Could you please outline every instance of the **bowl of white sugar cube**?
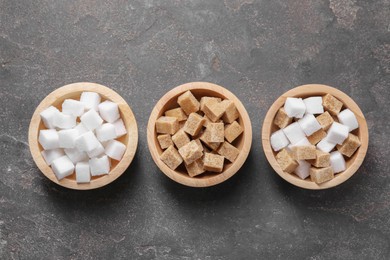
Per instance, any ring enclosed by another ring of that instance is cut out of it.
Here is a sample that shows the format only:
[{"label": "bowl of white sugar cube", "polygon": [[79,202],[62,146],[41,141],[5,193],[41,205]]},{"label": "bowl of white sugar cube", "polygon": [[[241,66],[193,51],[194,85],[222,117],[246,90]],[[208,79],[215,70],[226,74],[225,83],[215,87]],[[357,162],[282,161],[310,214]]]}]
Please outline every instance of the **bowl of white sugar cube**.
[{"label": "bowl of white sugar cube", "polygon": [[57,89],[44,98],[35,111],[31,120],[29,131],[29,145],[32,156],[37,166],[47,178],[60,185],[71,189],[84,190],[94,189],[107,185],[124,173],[133,159],[137,148],[138,138],[137,124],[132,110],[123,98],[114,91],[99,84],[83,82],[66,85]]},{"label": "bowl of white sugar cube", "polygon": [[348,180],[358,169],[361,165],[367,152],[369,136],[366,120],[358,105],[347,95],[338,89],[324,85],[316,84],[310,84],[297,87],[286,92],[275,101],[267,113],[262,127],[262,139],[263,149],[268,160],[273,169],[284,179],[292,184],[302,188],[317,190],[334,187]]}]

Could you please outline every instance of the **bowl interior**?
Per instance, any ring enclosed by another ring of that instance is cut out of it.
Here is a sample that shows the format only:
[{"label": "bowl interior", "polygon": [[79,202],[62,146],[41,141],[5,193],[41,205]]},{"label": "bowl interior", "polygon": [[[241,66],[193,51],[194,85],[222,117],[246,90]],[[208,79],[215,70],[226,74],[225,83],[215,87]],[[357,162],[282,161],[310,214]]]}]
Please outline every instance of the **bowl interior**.
[{"label": "bowl interior", "polygon": [[[228,162],[230,161],[225,160],[224,168],[222,173],[206,172],[203,174],[193,177],[189,177],[185,168],[183,164],[178,167],[175,172],[187,178],[192,179],[207,179],[221,174],[229,169],[234,163]],[[196,98],[200,101],[200,98],[205,96],[216,97],[224,99],[231,99],[219,92],[207,89],[191,89],[191,91]],[[164,115],[164,113],[168,110],[179,107],[177,100],[179,96],[186,91],[181,91],[183,92],[178,93],[170,99],[165,102],[159,110],[157,118]],[[232,145],[234,145],[241,152],[244,145],[245,127],[241,113],[237,106],[239,113],[239,117],[236,121],[243,127],[244,131],[237,139],[233,141]],[[160,146],[157,139],[157,133],[154,129],[154,140],[155,148],[160,156],[163,152]]]}]

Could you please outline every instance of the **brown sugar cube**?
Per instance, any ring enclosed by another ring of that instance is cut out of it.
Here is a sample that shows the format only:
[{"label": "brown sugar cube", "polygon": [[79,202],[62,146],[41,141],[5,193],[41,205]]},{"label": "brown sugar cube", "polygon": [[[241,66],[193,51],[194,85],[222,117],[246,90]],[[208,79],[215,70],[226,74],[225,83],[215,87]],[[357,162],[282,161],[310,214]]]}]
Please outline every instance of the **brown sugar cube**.
[{"label": "brown sugar cube", "polygon": [[190,164],[189,165],[185,164],[185,166],[190,177],[194,177],[201,174],[205,172],[205,170],[203,166],[203,162],[202,158],[197,159],[197,160]]},{"label": "brown sugar cube", "polygon": [[203,151],[202,147],[199,146],[197,142],[193,140],[179,149],[179,153],[183,159],[186,164],[188,165],[192,163],[203,156]]},{"label": "brown sugar cube", "polygon": [[221,98],[213,97],[202,97],[200,100],[200,110],[204,112],[204,108],[206,104],[210,106],[218,103],[222,101]]},{"label": "brown sugar cube", "polygon": [[177,102],[186,114],[189,115],[192,113],[199,111],[200,105],[200,103],[199,102],[191,92],[192,91],[188,91],[183,94],[179,96]]},{"label": "brown sugar cube", "polygon": [[179,122],[183,121],[187,119],[187,115],[184,113],[183,109],[179,107],[179,108],[172,109],[165,112],[165,116],[171,117],[175,117],[177,118]]},{"label": "brown sugar cube", "polygon": [[218,142],[218,143],[209,142],[208,140],[210,139],[210,130],[206,129],[201,135],[199,139],[208,147],[214,151],[216,151],[219,147],[221,143]]},{"label": "brown sugar cube", "polygon": [[183,146],[190,142],[191,141],[187,134],[182,130],[179,130],[179,131],[175,133],[176,134],[172,136],[172,140],[173,142],[179,150],[182,146]]},{"label": "brown sugar cube", "polygon": [[158,135],[157,138],[158,141],[161,148],[161,149],[165,149],[172,145],[173,145],[172,139],[170,135],[168,134],[164,134],[162,135]]},{"label": "brown sugar cube", "polygon": [[229,143],[225,141],[222,145],[218,148],[217,153],[223,156],[228,160],[233,163],[239,154],[239,150],[235,147]]},{"label": "brown sugar cube", "polygon": [[291,150],[292,150],[292,155],[295,160],[303,160],[316,159],[316,147],[313,145],[309,145],[305,146],[293,146]]},{"label": "brown sugar cube", "polygon": [[292,158],[291,154],[288,153],[286,149],[281,150],[276,156],[276,159],[278,163],[282,170],[286,172],[291,173],[298,167],[298,163]]},{"label": "brown sugar cube", "polygon": [[207,117],[213,122],[217,122],[223,115],[225,111],[225,106],[222,102],[220,103],[213,104],[211,105],[205,104],[204,107],[204,112]]},{"label": "brown sugar cube", "polygon": [[221,172],[223,171],[224,161],[224,157],[220,155],[216,154],[209,153],[205,153],[203,160],[204,165],[203,166],[205,170],[213,172]]},{"label": "brown sugar cube", "polygon": [[288,117],[288,116],[285,111],[283,107],[279,109],[274,119],[274,121],[273,123],[278,126],[278,127],[282,129],[286,127],[287,126],[292,123],[293,118]]},{"label": "brown sugar cube", "polygon": [[157,119],[156,124],[156,129],[157,133],[166,134],[170,134],[172,135],[176,133],[179,128],[179,123],[177,119],[178,118],[172,117],[161,116],[161,117]]},{"label": "brown sugar cube", "polygon": [[191,113],[188,118],[183,128],[183,130],[192,136],[196,136],[199,133],[203,126],[204,120],[204,118],[198,114],[196,113]]},{"label": "brown sugar cube", "polygon": [[232,123],[227,125],[225,128],[224,132],[226,140],[230,143],[232,143],[243,131],[243,129],[237,121],[235,121]]},{"label": "brown sugar cube", "polygon": [[343,105],[343,103],[333,96],[329,94],[326,94],[323,98],[323,104],[324,108],[331,114],[334,115],[340,114],[339,113]]},{"label": "brown sugar cube", "polygon": [[186,121],[180,121],[179,124],[179,129],[182,129],[184,126]]},{"label": "brown sugar cube", "polygon": [[315,145],[319,142],[324,138],[326,137],[326,132],[322,129],[321,129],[317,131],[311,135],[307,137],[308,141],[313,145]]},{"label": "brown sugar cube", "polygon": [[233,102],[229,100],[223,100],[221,103],[225,105],[225,112],[222,117],[222,120],[226,123],[231,123],[236,120],[239,116],[239,114],[234,102]]},{"label": "brown sugar cube", "polygon": [[322,114],[316,117],[317,120],[321,126],[323,130],[327,131],[332,124],[333,124],[334,120],[330,114],[327,111]]},{"label": "brown sugar cube", "polygon": [[207,128],[210,132],[210,135],[207,137],[209,138],[208,141],[211,142],[218,142],[216,143],[224,142],[224,123],[220,122],[222,123],[209,123]]},{"label": "brown sugar cube", "polygon": [[194,139],[194,140],[200,148],[203,153],[204,148],[202,143],[201,142],[199,138],[198,139]]},{"label": "brown sugar cube", "polygon": [[320,168],[311,167],[310,170],[310,174],[311,180],[318,184],[320,184],[330,180],[334,178],[334,173],[332,169],[332,167]]},{"label": "brown sugar cube", "polygon": [[359,137],[353,134],[349,133],[348,137],[347,138],[343,143],[342,145],[337,145],[337,150],[342,154],[348,157],[351,157],[360,146],[361,144]]},{"label": "brown sugar cube", "polygon": [[[209,123],[213,123],[205,114],[203,117],[205,119],[203,125],[205,127],[207,127]],[[223,121],[222,120],[218,120],[214,123],[219,123]]]},{"label": "brown sugar cube", "polygon": [[172,146],[170,146],[160,155],[160,159],[170,168],[173,170],[175,170],[183,161],[182,157],[180,155],[176,149]]},{"label": "brown sugar cube", "polygon": [[330,166],[330,155],[329,153],[318,150],[316,150],[316,158],[308,161],[314,166],[319,168],[328,167]]}]

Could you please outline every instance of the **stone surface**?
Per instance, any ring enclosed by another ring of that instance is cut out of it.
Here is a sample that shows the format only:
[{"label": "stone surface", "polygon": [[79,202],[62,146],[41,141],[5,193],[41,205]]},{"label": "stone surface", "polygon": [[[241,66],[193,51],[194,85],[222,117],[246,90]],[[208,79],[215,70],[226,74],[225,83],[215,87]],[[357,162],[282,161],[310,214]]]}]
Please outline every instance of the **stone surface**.
[{"label": "stone surface", "polygon": [[[390,77],[389,0],[372,1],[350,0],[334,1],[306,0],[284,1],[240,0],[208,1],[46,1],[0,0],[1,29],[0,34],[0,98],[2,102],[0,117],[0,147],[2,152],[0,160],[0,259],[226,259],[390,259],[390,183],[389,160],[382,160],[390,157],[389,122],[382,119],[390,117]],[[129,169],[116,181],[101,189],[83,192],[65,189],[51,182],[42,175],[33,162],[26,143],[29,122],[34,110],[44,96],[62,85],[81,81],[98,82],[114,89],[130,104],[136,116],[140,136],[137,154]],[[331,190],[313,191],[297,188],[284,181],[270,167],[263,153],[259,135],[264,116],[275,99],[294,86],[314,82],[334,86],[347,93],[359,104],[367,119],[370,133],[370,143],[367,156],[359,171],[345,183]],[[145,129],[152,107],[162,95],[175,86],[189,81],[208,81],[225,86],[240,98],[251,116],[254,135],[252,150],[242,169],[231,179],[220,185],[204,189],[189,188],[173,182],[159,171],[148,152]]]}]

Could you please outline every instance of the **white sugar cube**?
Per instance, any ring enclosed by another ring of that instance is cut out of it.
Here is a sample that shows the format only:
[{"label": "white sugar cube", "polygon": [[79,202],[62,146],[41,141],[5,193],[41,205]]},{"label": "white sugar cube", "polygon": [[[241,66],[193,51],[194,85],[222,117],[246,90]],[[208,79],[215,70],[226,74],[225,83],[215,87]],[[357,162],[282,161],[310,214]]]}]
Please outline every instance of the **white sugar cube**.
[{"label": "white sugar cube", "polygon": [[80,118],[81,121],[86,128],[90,130],[93,130],[100,126],[103,122],[103,120],[95,110],[92,109],[87,112],[83,114]]},{"label": "white sugar cube", "polygon": [[334,172],[334,173],[338,173],[344,171],[346,168],[346,163],[344,158],[342,154],[338,151],[333,151],[335,152],[330,153],[330,163],[332,168]]},{"label": "white sugar cube", "polygon": [[93,176],[97,176],[101,175],[108,174],[110,170],[110,163],[109,159],[105,154],[104,156],[90,159],[89,162],[91,174]]},{"label": "white sugar cube", "polygon": [[320,141],[317,145],[317,149],[321,150],[321,151],[329,153],[332,149],[333,150],[336,145],[337,144],[328,141],[326,137]]},{"label": "white sugar cube", "polygon": [[99,143],[99,145],[94,149],[90,152],[87,153],[89,158],[99,157],[101,155],[105,152],[105,149],[101,143]]},{"label": "white sugar cube", "polygon": [[99,141],[102,142],[108,141],[116,138],[117,137],[114,124],[109,123],[105,123],[96,129],[96,135]]},{"label": "white sugar cube", "polygon": [[75,125],[76,127],[76,117],[72,115],[67,115],[63,113],[59,112],[57,112],[54,117],[54,118],[53,122],[55,127],[57,127],[61,129],[69,129],[74,127]]},{"label": "white sugar cube", "polygon": [[83,92],[80,97],[80,103],[81,101],[84,105],[85,106],[85,110],[88,110],[93,109],[97,111],[98,110],[98,106],[101,100],[101,98],[99,94],[94,92]]},{"label": "white sugar cube", "polygon": [[283,129],[280,129],[272,134],[270,138],[271,145],[274,151],[278,151],[286,147],[289,143],[289,142],[286,136],[282,130]]},{"label": "white sugar cube", "polygon": [[58,180],[60,180],[72,174],[74,170],[74,165],[70,159],[65,155],[66,156],[63,156],[54,160],[51,165],[52,169],[56,176]]},{"label": "white sugar cube", "polygon": [[348,127],[350,132],[358,128],[359,126],[357,119],[354,113],[349,109],[344,109],[346,110],[341,111],[337,116],[340,123]]},{"label": "white sugar cube", "polygon": [[85,104],[77,100],[70,99],[66,99],[62,104],[62,113],[69,115],[74,115],[72,116],[78,117],[80,116],[84,113],[85,109]]},{"label": "white sugar cube", "polygon": [[59,148],[59,139],[58,132],[54,129],[47,129],[43,130],[40,130],[39,135],[39,142],[45,150],[55,149]]},{"label": "white sugar cube", "polygon": [[288,147],[287,147],[290,152],[292,149],[292,147],[299,146],[308,146],[312,145],[306,137],[304,137],[304,138],[297,142],[293,144],[288,145]]},{"label": "white sugar cube", "polygon": [[293,144],[294,144],[306,137],[305,134],[302,129],[298,123],[299,122],[294,122],[283,129],[284,134],[286,135],[289,141]]},{"label": "white sugar cube", "polygon": [[112,123],[116,121],[120,117],[119,112],[118,105],[115,103],[107,100],[99,104],[98,108],[99,110],[100,116],[106,121],[110,123]]},{"label": "white sugar cube", "polygon": [[126,128],[125,127],[124,123],[122,119],[119,119],[112,124],[114,125],[117,137],[120,137],[126,134],[127,132]]},{"label": "white sugar cube", "polygon": [[75,129],[65,129],[67,130],[62,130],[58,131],[59,140],[59,144],[60,148],[74,148],[75,146],[75,141],[76,139],[79,135],[77,130]]},{"label": "white sugar cube", "polygon": [[[85,133],[77,138],[75,141],[75,147],[81,151],[88,152],[90,152],[99,146],[100,143],[96,137],[93,133],[94,132],[88,131],[90,132]],[[94,110],[89,110],[92,111]]]},{"label": "white sugar cube", "polygon": [[77,183],[89,183],[91,179],[89,163],[87,162],[78,162],[76,165],[75,169],[76,175],[76,179]]},{"label": "white sugar cube", "polygon": [[303,118],[299,119],[298,122],[301,128],[307,136],[309,136],[321,129],[321,126],[313,114],[306,114]]},{"label": "white sugar cube", "polygon": [[68,148],[64,149],[65,154],[68,156],[71,161],[75,164],[78,162],[85,161],[89,159],[89,158],[86,152],[80,151],[76,148]]},{"label": "white sugar cube", "polygon": [[294,172],[298,177],[304,180],[305,179],[310,175],[310,170],[311,164],[304,160],[298,160],[298,165]]},{"label": "white sugar cube", "polygon": [[84,123],[78,123],[73,129],[77,130],[78,132],[78,136],[79,136],[89,131],[83,124]]},{"label": "white sugar cube", "polygon": [[303,102],[305,103],[306,109],[306,113],[311,114],[320,114],[324,113],[324,109],[322,103],[322,97],[320,96],[316,96],[312,97],[309,97],[304,99]]},{"label": "white sugar cube", "polygon": [[284,108],[286,113],[288,116],[289,117],[302,118],[306,111],[306,107],[305,104],[301,98],[294,98],[288,97],[285,102]]},{"label": "white sugar cube", "polygon": [[43,150],[41,153],[44,159],[48,165],[52,165],[50,164],[56,159],[61,157],[65,155],[63,149],[53,149],[51,150]]},{"label": "white sugar cube", "polygon": [[122,159],[124,152],[125,154],[126,146],[122,143],[120,142],[115,140],[111,140],[106,146],[105,149],[105,153],[111,158],[118,161]]},{"label": "white sugar cube", "polygon": [[333,122],[328,132],[326,137],[329,142],[341,145],[348,136],[349,130],[350,129],[346,126],[336,122]]},{"label": "white sugar cube", "polygon": [[53,106],[51,106],[49,107],[40,113],[41,118],[46,128],[51,129],[55,128],[54,123],[54,118],[57,112],[58,114],[59,110]]}]

